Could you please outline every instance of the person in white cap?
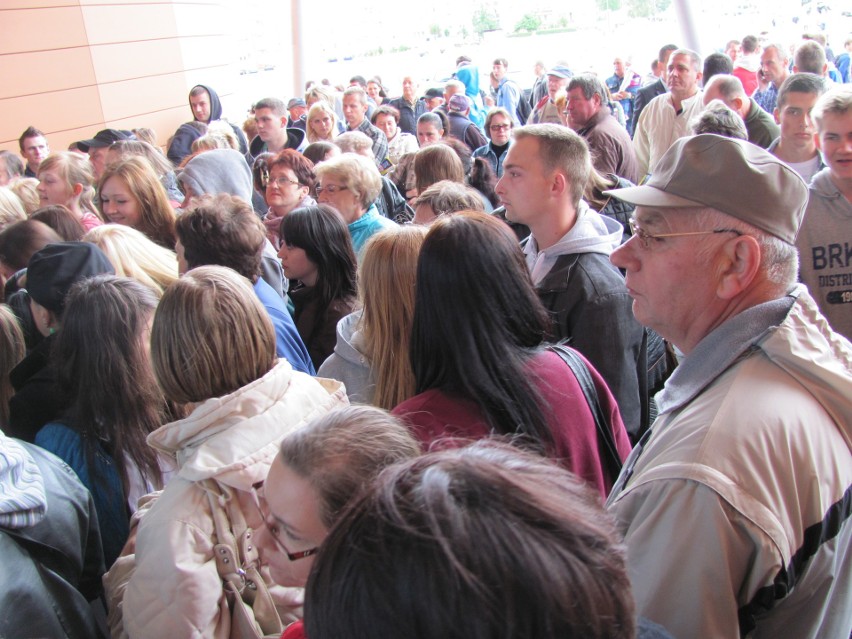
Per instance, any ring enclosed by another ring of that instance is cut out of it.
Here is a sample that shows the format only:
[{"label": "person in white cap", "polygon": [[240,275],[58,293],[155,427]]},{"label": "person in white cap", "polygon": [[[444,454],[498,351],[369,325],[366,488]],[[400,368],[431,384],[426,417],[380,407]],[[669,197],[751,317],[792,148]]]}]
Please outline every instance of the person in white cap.
[{"label": "person in white cap", "polygon": [[659,416],[628,459],[607,503],[625,537],[630,575],[639,614],[665,626],[675,637],[745,637],[848,638],[852,621],[852,344],[832,331],[804,286],[796,284],[798,257],[794,243],[808,200],[808,187],[793,169],[762,149],[743,140],[705,134],[679,140],[663,155],[647,185],[606,192],[637,206],[631,224],[634,236],[611,255],[612,262],[624,270],[635,317],[671,342],[686,356],[656,398]]}]

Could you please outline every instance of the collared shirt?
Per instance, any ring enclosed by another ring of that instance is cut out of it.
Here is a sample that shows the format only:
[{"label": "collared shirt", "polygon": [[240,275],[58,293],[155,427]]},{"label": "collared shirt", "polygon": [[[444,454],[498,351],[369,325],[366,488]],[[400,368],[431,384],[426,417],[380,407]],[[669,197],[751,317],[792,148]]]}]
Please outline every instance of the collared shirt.
[{"label": "collared shirt", "polygon": [[640,178],[653,172],[659,160],[677,139],[689,135],[689,121],[703,109],[703,93],[699,89],[695,95],[682,101],[680,113],[676,112],[670,94],[661,95],[655,98],[643,109],[638,121],[633,141],[639,166]]},{"label": "collared shirt", "polygon": [[369,120],[365,118],[355,129],[350,128],[347,130],[357,130],[364,133],[373,140],[373,152],[377,162],[381,163],[387,158],[388,152],[388,143],[387,138],[383,131],[371,124]]},{"label": "collared shirt", "polygon": [[770,82],[766,90],[757,90],[752,96],[755,102],[765,111],[770,114],[773,114],[777,101],[777,89],[774,84]]}]

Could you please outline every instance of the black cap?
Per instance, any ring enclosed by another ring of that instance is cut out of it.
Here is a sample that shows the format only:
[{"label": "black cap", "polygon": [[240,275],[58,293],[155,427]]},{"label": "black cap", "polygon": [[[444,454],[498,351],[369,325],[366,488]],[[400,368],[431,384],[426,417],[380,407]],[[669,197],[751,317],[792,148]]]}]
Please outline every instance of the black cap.
[{"label": "black cap", "polygon": [[105,254],[96,245],[85,242],[64,242],[50,244],[32,256],[27,267],[27,290],[31,298],[40,305],[60,316],[64,309],[65,299],[72,286],[79,281],[103,274],[115,274],[114,268]]},{"label": "black cap", "polygon": [[97,133],[94,138],[77,142],[77,146],[81,151],[86,152],[91,148],[97,148],[110,147],[115,141],[133,139],[133,134],[122,131],[113,129],[105,129]]},{"label": "black cap", "polygon": [[424,95],[427,98],[432,98],[443,97],[443,91],[438,88],[428,88]]}]

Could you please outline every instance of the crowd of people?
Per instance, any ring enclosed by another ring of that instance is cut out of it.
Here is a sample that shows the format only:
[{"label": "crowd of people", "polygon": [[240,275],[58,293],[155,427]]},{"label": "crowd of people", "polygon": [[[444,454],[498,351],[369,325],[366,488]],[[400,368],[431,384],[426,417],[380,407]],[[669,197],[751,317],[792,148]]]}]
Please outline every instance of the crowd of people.
[{"label": "crowd of people", "polygon": [[836,58],[818,33],[791,47],[748,35],[707,56],[667,43],[645,78],[616,56],[611,77],[572,72],[568,64],[537,65],[534,85],[523,91],[499,57],[486,75],[465,55],[441,88],[425,88],[406,76],[396,98],[378,77],[354,76],[348,88],[309,83],[303,96],[260,98],[241,127],[228,121],[214,88],[198,84],[188,93],[192,117],[161,147],[152,129],[105,129],[63,151],[51,151],[47,135],[32,125],[20,137],[20,155],[0,151],[0,556],[3,562],[0,636],[41,637],[369,638],[526,637],[757,637],[848,638],[852,630],[852,86],[848,72],[852,37]]}]

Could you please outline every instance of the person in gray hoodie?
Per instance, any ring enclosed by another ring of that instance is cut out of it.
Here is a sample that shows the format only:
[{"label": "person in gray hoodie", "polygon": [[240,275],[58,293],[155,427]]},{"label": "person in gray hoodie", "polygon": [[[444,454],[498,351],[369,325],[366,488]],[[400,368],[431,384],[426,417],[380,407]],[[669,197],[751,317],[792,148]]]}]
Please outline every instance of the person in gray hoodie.
[{"label": "person in gray hoodie", "polygon": [[[194,197],[206,194],[216,194],[223,193],[236,196],[251,204],[252,200],[253,185],[251,172],[243,156],[239,152],[229,149],[216,149],[198,154],[190,160],[179,174],[178,180],[186,197],[181,208],[187,208]],[[286,301],[287,281],[284,277],[280,262],[276,253],[270,242],[266,240],[262,256],[261,277]]]},{"label": "person in gray hoodie", "polygon": [[421,226],[401,226],[379,232],[367,243],[359,274],[359,297],[364,307],[340,319],[337,325],[337,339],[334,351],[319,368],[318,375],[344,382],[351,403],[367,403],[389,410],[415,394],[415,381],[413,369],[408,355],[410,334],[413,321],[416,275],[418,258],[427,230]]},{"label": "person in gray hoodie", "polygon": [[852,90],[834,89],[819,98],[811,114],[817,128],[817,145],[828,166],[816,174],[810,183],[807,209],[796,242],[800,255],[799,277],[806,285],[834,330],[852,340],[852,256],[850,252],[850,232],[852,221],[852,154],[849,150],[849,140],[852,135]]},{"label": "person in gray hoodie", "polygon": [[603,377],[616,399],[628,432],[634,441],[648,425],[647,359],[644,330],[631,313],[632,302],[621,274],[609,261],[609,255],[621,243],[622,227],[616,221],[592,211],[581,199],[592,168],[588,146],[582,138],[568,128],[552,124],[538,124],[515,129],[514,144],[508,149],[503,175],[495,189],[505,207],[507,220],[527,225],[531,232],[523,247],[532,278],[541,300],[553,317],[551,341],[565,341],[583,354]]}]

